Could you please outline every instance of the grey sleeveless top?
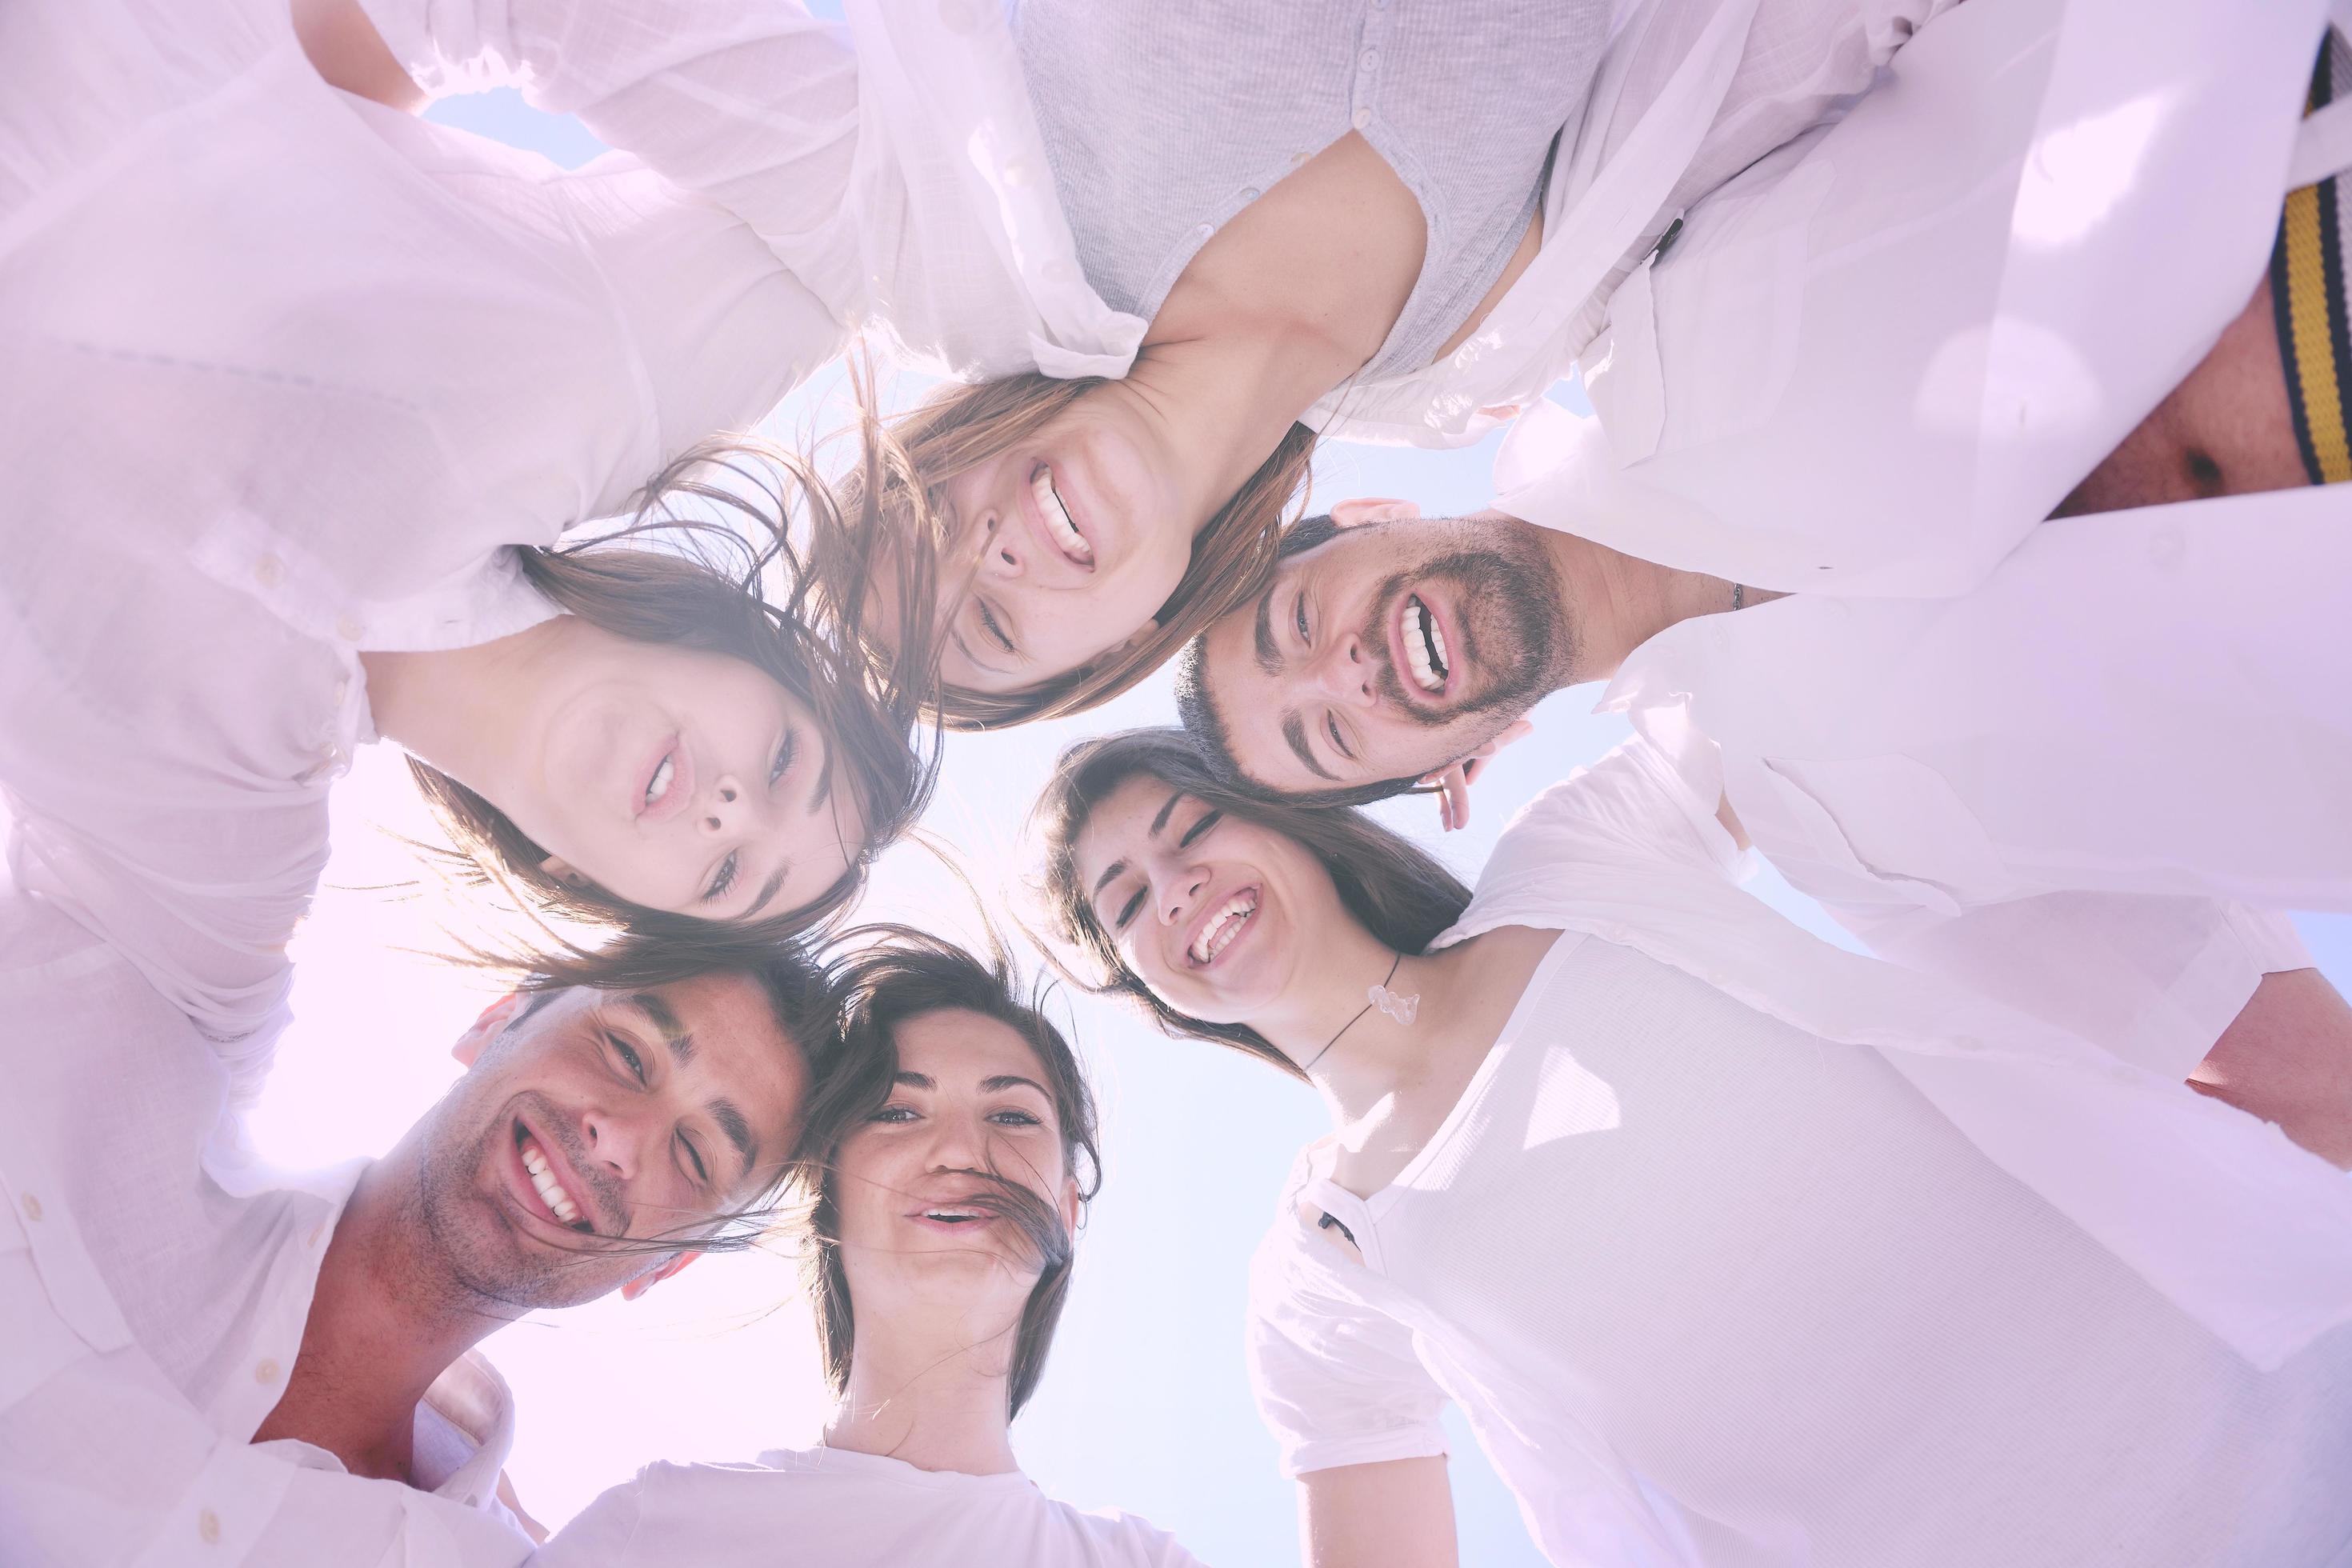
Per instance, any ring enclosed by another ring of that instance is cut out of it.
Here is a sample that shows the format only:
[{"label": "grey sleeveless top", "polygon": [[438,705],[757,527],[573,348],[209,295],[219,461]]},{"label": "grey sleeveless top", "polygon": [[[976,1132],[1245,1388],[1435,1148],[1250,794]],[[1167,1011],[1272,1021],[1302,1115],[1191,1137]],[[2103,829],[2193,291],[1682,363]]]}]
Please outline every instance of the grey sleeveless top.
[{"label": "grey sleeveless top", "polygon": [[1537,210],[1546,158],[1558,132],[1580,110],[1610,34],[1611,0],[1018,0],[1013,25],[1047,156],[1089,282],[1112,308],[1150,319],[1192,256],[1235,213],[1350,129],[1360,132],[1417,199],[1429,227],[1424,265],[1401,315],[1365,374],[1410,372],[1426,366],[1500,276]]}]

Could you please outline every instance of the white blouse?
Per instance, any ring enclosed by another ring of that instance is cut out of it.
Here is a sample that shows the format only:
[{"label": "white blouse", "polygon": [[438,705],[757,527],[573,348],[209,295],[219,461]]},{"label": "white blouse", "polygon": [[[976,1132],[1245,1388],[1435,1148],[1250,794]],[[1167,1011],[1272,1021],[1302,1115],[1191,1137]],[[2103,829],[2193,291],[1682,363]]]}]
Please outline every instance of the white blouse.
[{"label": "white blouse", "polygon": [[1624,279],[1579,356],[1597,421],[1536,407],[1506,441],[1496,472],[1499,508],[1575,517],[1577,532],[1635,556],[1774,590],[1864,595],[1950,595],[1972,587],[2178,384],[2248,302],[2270,254],[2326,0],[2217,7],[2201,0],[1973,0],[1934,20],[1889,60],[1887,80],[1831,128],[1811,133],[1713,189],[1692,191],[1675,242]]},{"label": "white blouse", "polygon": [[[13,480],[0,509],[0,776],[18,821],[21,875],[109,937],[213,1037],[243,1040],[254,1071],[284,1015],[285,943],[326,856],[326,792],[372,733],[358,650],[464,647],[524,628],[553,612],[520,581],[506,544],[553,542],[571,523],[617,510],[668,457],[716,429],[749,426],[840,345],[845,329],[742,222],[618,156],[577,173],[329,90],[300,52],[283,0],[25,0],[7,8],[13,89],[0,107],[0,467]],[[820,100],[839,50],[801,60]]]},{"label": "white blouse", "polygon": [[1811,594],[1678,624],[1633,650],[1601,699],[1660,747],[1697,797],[1725,796],[1759,852],[1883,955],[1984,988],[2150,1066],[2193,1066],[2263,972],[2309,963],[2276,910],[2352,909],[2352,827],[2340,805],[2352,792],[2352,641],[2342,634],[2339,585],[2352,576],[2352,537],[2340,495],[2311,489],[2133,510],[2043,524],[1971,593],[1949,599],[1839,598]]},{"label": "white blouse", "polygon": [[253,1160],[232,1100],[232,1065],[117,952],[47,903],[9,890],[0,878],[0,1553],[12,1563],[246,1563],[255,1567],[514,1568],[531,1544],[495,1493],[516,1429],[509,1387],[477,1352],[437,1377],[415,1414],[417,1487],[351,1476],[331,1453],[299,1440],[251,1441],[281,1396],[301,1344],[320,1265],[364,1161],[307,1174],[273,1172]]},{"label": "white blouse", "polygon": [[770,1451],[749,1465],[651,1465],[630,1481],[606,1491],[544,1545],[533,1563],[541,1568],[665,1568],[674,1563],[746,1568],[786,1559],[841,1568],[968,1568],[974,1564],[1020,1564],[1024,1568],[1200,1568],[1198,1561],[1165,1531],[1123,1511],[1085,1512],[1048,1498],[1020,1472],[984,1476],[925,1470],[887,1457],[818,1447]]},{"label": "white blouse", "polygon": [[[2352,1239],[2341,1176],[2241,1114],[2122,1068],[2103,1084],[2094,1058],[1931,984],[1884,984],[1884,966],[1826,948],[1724,883],[1640,742],[1540,798],[1504,837],[1454,940],[1507,923],[1563,929],[1472,1082],[1434,1136],[1387,1188],[1360,1198],[1331,1182],[1328,1142],[1303,1156],[1252,1271],[1249,1345],[1257,1399],[1293,1473],[1445,1451],[1439,1406],[1457,1401],[1549,1558],[1560,1563],[1856,1565],[1909,1563],[2259,1564],[2324,1561],[2352,1532],[2352,1500],[2333,1479],[2352,1458]],[[2266,1226],[2278,1270],[2221,1319],[2182,1286],[2239,1264],[2230,1223]],[[2101,1236],[2078,1199],[2099,1187],[2172,1253],[2162,1272]],[[1972,1072],[2024,1139],[1952,1112],[1954,1079]],[[2163,1159],[2234,1172],[2226,1195],[2200,1179],[2161,1192],[2137,1178]],[[2032,1136],[2071,1151],[2071,1180],[2015,1156]],[[2081,1089],[2064,1107],[2028,1080],[2065,1074]],[[1327,1213],[1349,1227],[1362,1255],[1351,1259],[1317,1222]],[[2297,1332],[2258,1348],[2242,1331],[2292,1321]],[[2314,1316],[2305,1290],[2326,1274],[2334,1308]],[[2148,1165],[2111,1169],[2133,1147]]]}]

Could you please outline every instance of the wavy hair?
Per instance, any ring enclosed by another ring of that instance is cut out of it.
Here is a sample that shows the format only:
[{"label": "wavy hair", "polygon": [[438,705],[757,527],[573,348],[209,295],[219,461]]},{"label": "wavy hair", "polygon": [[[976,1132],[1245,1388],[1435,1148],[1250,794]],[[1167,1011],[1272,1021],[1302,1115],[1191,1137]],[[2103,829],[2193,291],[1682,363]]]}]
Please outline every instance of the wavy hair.
[{"label": "wavy hair", "polygon": [[1381,942],[1401,952],[1418,953],[1461,916],[1471,892],[1443,863],[1419,846],[1360,812],[1262,796],[1237,784],[1211,763],[1195,739],[1179,728],[1136,729],[1081,742],[1065,750],[1032,812],[1029,829],[1036,860],[1033,890],[1045,928],[1040,944],[1069,982],[1094,994],[1127,997],[1151,1015],[1165,1033],[1217,1042],[1262,1059],[1297,1079],[1306,1076],[1285,1053],[1246,1025],[1210,1022],[1180,1013],[1160,999],[1120,960],[1113,935],[1097,920],[1076,865],[1076,843],[1095,811],[1118,787],[1139,776],[1182,792],[1237,819],[1254,822],[1298,844],[1331,876],[1344,909]]}]

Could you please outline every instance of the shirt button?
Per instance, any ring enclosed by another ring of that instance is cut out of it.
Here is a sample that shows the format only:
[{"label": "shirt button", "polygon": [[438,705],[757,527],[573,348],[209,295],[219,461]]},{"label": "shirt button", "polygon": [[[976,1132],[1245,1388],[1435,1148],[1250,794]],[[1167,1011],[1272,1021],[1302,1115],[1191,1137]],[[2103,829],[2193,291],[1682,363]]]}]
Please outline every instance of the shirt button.
[{"label": "shirt button", "polygon": [[1360,130],[1367,126],[1371,116],[1370,108],[1359,108],[1353,112],[1352,124]]},{"label": "shirt button", "polygon": [[305,1245],[314,1248],[320,1245],[326,1233],[326,1227],[323,1222],[314,1226],[306,1238]]},{"label": "shirt button", "polygon": [[257,561],[253,569],[253,574],[257,583],[265,588],[275,588],[283,582],[284,565],[281,560],[273,554],[265,554]]},{"label": "shirt button", "polygon": [[1378,48],[1366,48],[1360,58],[1361,68],[1367,72],[1376,70],[1379,64],[1380,57]]},{"label": "shirt button", "polygon": [[350,695],[351,680],[346,677],[338,680],[333,691],[333,701],[339,708],[346,702]]},{"label": "shirt button", "polygon": [[365,631],[362,623],[349,615],[339,616],[336,625],[337,635],[342,639],[349,642],[357,642]]},{"label": "shirt button", "polygon": [[44,1211],[43,1206],[37,1195],[28,1193],[22,1198],[22,1209],[28,1221],[37,1223],[42,1219]]},{"label": "shirt button", "polygon": [[217,1514],[209,1508],[201,1509],[197,1516],[196,1528],[198,1536],[206,1545],[214,1545],[219,1542],[221,1535],[221,1524]]},{"label": "shirt button", "polygon": [[1024,187],[1030,184],[1033,177],[1033,172],[1030,165],[1025,160],[1016,159],[1005,164],[1003,172],[1005,182],[1009,186],[1015,188]]},{"label": "shirt button", "polygon": [[1309,151],[1301,150],[1291,154],[1290,163],[1294,167],[1302,165],[1310,160],[1312,154]]},{"label": "shirt button", "polygon": [[278,1363],[273,1358],[264,1358],[256,1364],[254,1371],[255,1381],[263,1386],[273,1384],[278,1381],[281,1370]]},{"label": "shirt button", "polygon": [[1205,223],[1196,226],[1192,232],[1194,239],[1204,241],[1212,237],[1215,232],[1213,225]]},{"label": "shirt button", "polygon": [[1245,203],[1257,200],[1262,194],[1258,187],[1245,187],[1240,194],[1240,199]]}]

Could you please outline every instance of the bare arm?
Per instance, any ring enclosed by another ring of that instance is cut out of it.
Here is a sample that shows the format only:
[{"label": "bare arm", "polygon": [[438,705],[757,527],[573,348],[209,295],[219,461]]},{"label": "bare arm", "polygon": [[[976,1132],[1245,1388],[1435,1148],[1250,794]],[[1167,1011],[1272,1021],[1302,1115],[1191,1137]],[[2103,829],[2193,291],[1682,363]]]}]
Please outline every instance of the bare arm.
[{"label": "bare arm", "polygon": [[428,101],[427,95],[402,67],[356,0],[292,0],[292,18],[296,33],[315,69],[328,84],[354,96],[369,99],[404,112],[420,112]]},{"label": "bare arm", "polygon": [[1300,1478],[1301,1553],[1308,1568],[1456,1568],[1458,1554],[1453,1502],[1444,1456],[1437,1455],[1311,1471]]}]

